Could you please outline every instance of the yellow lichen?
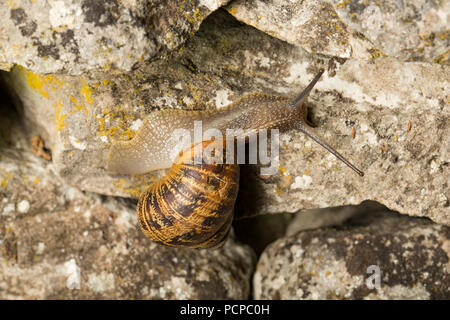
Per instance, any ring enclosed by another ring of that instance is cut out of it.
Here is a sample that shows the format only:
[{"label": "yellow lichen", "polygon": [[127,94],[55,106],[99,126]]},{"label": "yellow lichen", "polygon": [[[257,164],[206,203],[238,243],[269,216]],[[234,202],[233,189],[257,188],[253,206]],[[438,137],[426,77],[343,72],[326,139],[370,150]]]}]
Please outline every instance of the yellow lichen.
[{"label": "yellow lichen", "polygon": [[55,76],[51,75],[42,76],[26,69],[22,67],[18,67],[20,74],[24,75],[28,86],[33,90],[36,91],[45,98],[49,98],[48,88],[54,91],[58,88],[60,88],[65,82],[59,79]]},{"label": "yellow lichen", "polygon": [[13,178],[13,174],[6,171],[6,169],[2,168],[1,169],[1,174],[3,177],[0,181],[0,185],[4,188],[6,188],[8,180],[11,180]]},{"label": "yellow lichen", "polygon": [[113,185],[119,189],[123,192],[128,194],[134,198],[139,198],[142,192],[146,190],[148,187],[156,182],[157,178],[153,176],[149,175],[137,175],[133,176],[131,181],[125,181],[125,179],[121,178],[117,181],[113,181]]},{"label": "yellow lichen", "polygon": [[350,0],[344,0],[342,1],[336,5],[337,7],[341,8],[345,8],[347,4],[350,4]]},{"label": "yellow lichen", "polygon": [[449,65],[449,54],[450,50],[439,55],[433,59],[434,64],[435,63],[438,63],[444,65]]},{"label": "yellow lichen", "polygon": [[53,105],[53,106],[55,110],[55,114],[54,118],[56,130],[59,131],[67,128],[67,123],[65,120],[67,116],[67,114],[61,114],[61,113],[63,106],[62,102],[58,99],[56,104]]},{"label": "yellow lichen", "polygon": [[72,101],[75,108],[79,111],[81,111],[84,107],[83,105],[79,103],[77,99],[76,99],[72,96],[69,97],[70,101]]},{"label": "yellow lichen", "polygon": [[374,59],[378,58],[382,56],[384,57],[388,57],[389,56],[381,51],[382,50],[376,49],[369,49],[368,51],[371,55],[373,59]]},{"label": "yellow lichen", "polygon": [[30,71],[28,71],[26,77],[27,83],[30,88],[34,90],[39,92],[40,94],[46,98],[48,98],[48,92],[43,89],[43,85],[42,76],[41,76]]},{"label": "yellow lichen", "polygon": [[80,92],[82,96],[83,95],[87,103],[90,105],[93,103],[92,93],[94,90],[94,88],[90,86],[83,81],[81,78],[82,88]]},{"label": "yellow lichen", "polygon": [[126,114],[122,111],[120,106],[115,106],[114,110],[108,107],[103,110],[103,114],[98,115],[97,118],[99,133],[100,136],[105,136],[109,138],[124,140],[128,140],[134,137],[135,132],[130,130],[128,123],[131,121],[136,120],[134,116]]},{"label": "yellow lichen", "polygon": [[231,14],[233,15],[237,13],[237,8],[233,7],[229,8],[226,10]]}]

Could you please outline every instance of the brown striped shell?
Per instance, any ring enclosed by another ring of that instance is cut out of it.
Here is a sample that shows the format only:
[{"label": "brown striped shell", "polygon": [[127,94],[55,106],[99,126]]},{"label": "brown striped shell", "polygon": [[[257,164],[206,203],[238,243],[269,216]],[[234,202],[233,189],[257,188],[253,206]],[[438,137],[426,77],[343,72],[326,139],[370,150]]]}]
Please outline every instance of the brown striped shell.
[{"label": "brown striped shell", "polygon": [[[140,196],[137,209],[139,224],[144,233],[152,240],[170,246],[193,248],[220,248],[227,238],[233,218],[234,204],[237,196],[239,183],[239,165],[211,163],[206,156],[199,165],[193,163],[193,152],[186,152],[193,150],[194,144],[181,153],[166,176],[155,184],[149,187],[147,191]],[[204,140],[201,144],[201,151],[213,142]]]}]

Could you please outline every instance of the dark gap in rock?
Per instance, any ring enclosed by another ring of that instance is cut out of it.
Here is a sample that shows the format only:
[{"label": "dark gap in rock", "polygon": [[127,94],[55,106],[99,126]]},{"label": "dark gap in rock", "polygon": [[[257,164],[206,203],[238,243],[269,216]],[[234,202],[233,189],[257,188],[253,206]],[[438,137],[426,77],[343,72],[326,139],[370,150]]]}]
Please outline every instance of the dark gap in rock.
[{"label": "dark gap in rock", "polygon": [[[367,200],[358,205],[354,205],[315,209],[302,210],[296,213],[290,213],[268,214],[250,217],[246,219],[240,219],[233,222],[236,237],[239,241],[248,245],[254,250],[258,258],[269,244],[277,240],[286,236],[292,236],[302,231],[311,230],[322,228],[333,228],[337,230],[344,229],[350,227],[367,226],[384,217],[397,217],[407,219],[417,219],[431,221],[429,218],[411,217],[391,210],[377,201]],[[247,203],[253,202],[247,198]]]},{"label": "dark gap in rock", "polygon": [[15,139],[20,138],[14,133],[17,131],[24,131],[25,127],[21,115],[22,105],[19,98],[13,91],[9,89],[4,79],[5,72],[0,70],[0,147],[10,147],[14,145]]}]

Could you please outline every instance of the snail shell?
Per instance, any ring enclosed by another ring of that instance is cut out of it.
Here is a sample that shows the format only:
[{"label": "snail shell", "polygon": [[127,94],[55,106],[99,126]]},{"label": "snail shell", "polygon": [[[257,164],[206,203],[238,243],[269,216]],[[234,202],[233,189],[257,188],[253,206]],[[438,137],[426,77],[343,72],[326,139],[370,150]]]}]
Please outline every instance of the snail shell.
[{"label": "snail shell", "polygon": [[[205,157],[200,164],[195,164],[193,160],[195,145],[191,145],[183,151],[164,178],[148,188],[146,192],[141,195],[137,207],[138,219],[141,229],[151,240],[171,246],[195,248],[218,248],[223,245],[230,231],[235,201],[238,193],[239,183],[239,165],[231,164],[217,164]],[[207,145],[221,142],[204,141],[200,143],[202,152]]]},{"label": "snail shell", "polygon": [[[218,248],[224,243],[230,230],[233,214],[233,209],[238,190],[239,168],[238,164],[211,163],[203,153],[202,163],[193,164],[191,160],[196,156],[193,151],[198,152],[213,146],[223,157],[225,140],[209,141],[198,141],[191,144],[179,145],[179,140],[174,140],[172,132],[180,127],[190,130],[192,136],[194,121],[202,121],[204,131],[211,128],[217,129],[225,136],[226,129],[256,129],[288,129],[294,128],[303,132],[362,176],[363,172],[354,166],[330,146],[319,138],[306,124],[306,113],[302,104],[322,74],[322,69],[304,90],[293,101],[284,97],[262,93],[253,93],[246,95],[227,106],[218,110],[206,111],[164,110],[150,113],[132,140],[114,142],[109,151],[107,162],[109,171],[125,174],[138,174],[160,169],[171,168],[166,176],[148,189],[139,199],[137,210],[140,227],[151,240],[170,246],[197,248]],[[176,160],[172,155],[181,151]]]}]

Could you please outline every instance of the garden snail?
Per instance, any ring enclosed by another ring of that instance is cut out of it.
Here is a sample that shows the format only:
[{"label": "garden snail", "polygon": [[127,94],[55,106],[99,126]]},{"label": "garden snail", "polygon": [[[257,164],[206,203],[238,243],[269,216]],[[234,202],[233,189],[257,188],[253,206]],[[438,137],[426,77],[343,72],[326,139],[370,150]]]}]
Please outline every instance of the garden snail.
[{"label": "garden snail", "polygon": [[[303,132],[337,157],[362,177],[363,173],[327,144],[320,140],[306,125],[306,113],[302,104],[322,74],[322,69],[300,95],[292,101],[284,97],[259,93],[247,94],[231,104],[218,110],[206,111],[165,110],[153,112],[147,116],[134,138],[128,141],[118,141],[113,143],[109,151],[107,163],[109,171],[125,174],[138,174],[160,169],[171,168],[165,177],[150,187],[140,196],[137,207],[138,218],[141,229],[151,240],[170,246],[196,248],[217,248],[223,246],[231,227],[234,205],[238,193],[239,173],[239,164],[209,163],[204,159],[197,164],[191,162],[196,153],[210,147],[217,147],[222,150],[226,140],[195,141],[191,144],[181,146],[180,152],[174,148],[179,141],[173,140],[173,131],[178,128],[192,129],[194,121],[202,121],[203,129],[216,128],[222,132],[229,128],[254,129],[266,129],[275,128],[284,129],[295,128]],[[174,161],[174,150],[178,155]]]}]

